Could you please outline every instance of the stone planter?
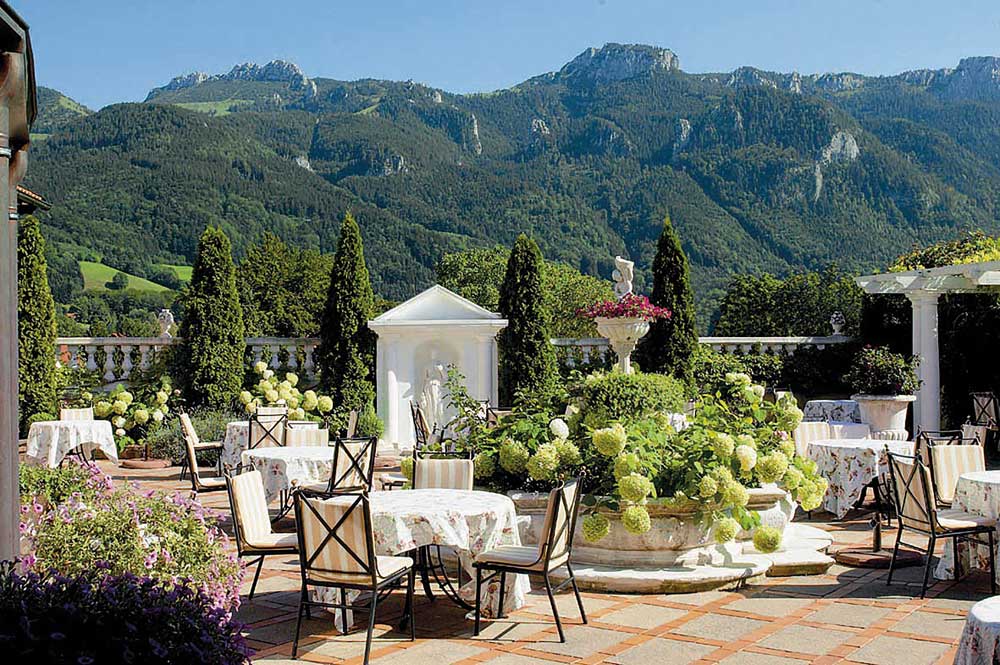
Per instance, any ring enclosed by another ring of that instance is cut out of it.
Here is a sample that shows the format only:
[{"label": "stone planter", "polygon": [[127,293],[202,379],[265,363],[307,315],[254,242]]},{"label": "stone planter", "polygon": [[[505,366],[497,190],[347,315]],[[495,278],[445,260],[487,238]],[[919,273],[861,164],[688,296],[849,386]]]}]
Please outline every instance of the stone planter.
[{"label": "stone planter", "polygon": [[906,419],[909,406],[916,398],[912,395],[860,395],[853,395],[852,399],[858,402],[863,422],[868,423],[875,438],[898,440],[907,440],[909,436],[906,427]]},{"label": "stone planter", "polygon": [[622,372],[627,374],[631,373],[630,355],[634,350],[638,341],[649,331],[650,323],[644,319],[638,318],[615,318],[597,317],[595,321],[599,334],[609,339],[610,345],[619,358],[618,365]]}]

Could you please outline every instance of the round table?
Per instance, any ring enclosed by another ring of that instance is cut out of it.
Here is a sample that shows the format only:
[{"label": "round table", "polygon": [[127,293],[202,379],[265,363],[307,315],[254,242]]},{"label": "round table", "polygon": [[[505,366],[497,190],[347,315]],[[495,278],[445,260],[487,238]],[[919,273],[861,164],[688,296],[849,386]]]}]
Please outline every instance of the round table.
[{"label": "round table", "polygon": [[[465,602],[475,603],[475,571],[471,565],[476,555],[503,545],[520,545],[515,505],[509,497],[491,492],[447,489],[419,489],[415,490],[371,492],[370,499],[375,547],[379,555],[400,555],[428,545],[447,546],[455,551],[470,580],[457,591]],[[505,595],[505,613],[523,607],[530,584],[526,575],[509,575]],[[499,599],[499,578],[495,578],[485,587],[482,602],[484,616],[495,616]],[[335,603],[332,589],[319,588],[313,591],[320,598]],[[351,501],[347,497],[327,499],[331,501]]]},{"label": "round table", "polygon": [[990,664],[1000,660],[1000,596],[995,596],[978,602],[971,608],[967,616],[965,626],[954,661],[954,665],[975,665]]},{"label": "round table", "polygon": [[311,446],[307,447],[269,447],[242,451],[241,460],[244,464],[251,463],[262,475],[266,498],[269,503],[279,498],[284,500],[294,487],[328,482],[332,473],[334,452],[334,447]]},{"label": "round table", "polygon": [[803,406],[803,420],[808,421],[822,421],[861,422],[860,413],[858,402],[851,400],[810,400]]},{"label": "round table", "polygon": [[840,439],[836,440],[820,440],[808,443],[807,456],[816,462],[819,474],[828,480],[829,488],[823,500],[823,508],[832,513],[839,519],[843,518],[861,498],[865,487],[881,476],[888,473],[888,451],[899,454],[913,455],[914,442],[865,439]]},{"label": "round table", "polygon": [[[227,422],[225,435],[222,444],[221,460],[223,468],[235,468],[242,461],[242,453],[249,449],[249,420]],[[303,421],[288,422],[288,427],[301,428],[319,428],[319,423]]]},{"label": "round table", "polygon": [[75,420],[73,421],[41,421],[33,423],[29,430],[26,447],[26,458],[29,462],[54,468],[58,466],[69,452],[81,446],[85,454],[99,448],[107,458],[118,464],[118,451],[114,440],[112,424],[107,420]]},{"label": "round table", "polygon": [[[970,472],[962,474],[959,478],[952,504],[952,508],[992,518],[1000,518],[1000,470]],[[963,542],[958,545],[959,549],[959,573],[963,574],[972,568],[989,571],[989,557],[988,546],[970,542]],[[945,546],[934,576],[938,579],[956,579],[953,547]],[[1000,570],[997,578],[1000,580]]]}]

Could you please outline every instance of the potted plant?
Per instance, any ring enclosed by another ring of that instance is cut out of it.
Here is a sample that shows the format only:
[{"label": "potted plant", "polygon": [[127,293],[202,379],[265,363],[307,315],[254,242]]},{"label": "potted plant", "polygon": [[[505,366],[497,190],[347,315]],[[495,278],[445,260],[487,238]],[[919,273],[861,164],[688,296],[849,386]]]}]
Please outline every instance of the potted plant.
[{"label": "potted plant", "polygon": [[646,296],[628,293],[618,301],[603,301],[579,310],[578,315],[595,320],[599,334],[608,338],[612,347],[619,359],[618,365],[622,372],[627,374],[631,373],[630,356],[638,341],[648,332],[651,320],[670,318],[671,310],[653,305]]},{"label": "potted plant", "polygon": [[852,398],[859,403],[862,419],[870,425],[873,433],[880,434],[882,438],[905,439],[909,436],[905,428],[907,411],[920,384],[915,371],[916,361],[882,347],[864,347],[855,357],[845,380],[855,393]]}]

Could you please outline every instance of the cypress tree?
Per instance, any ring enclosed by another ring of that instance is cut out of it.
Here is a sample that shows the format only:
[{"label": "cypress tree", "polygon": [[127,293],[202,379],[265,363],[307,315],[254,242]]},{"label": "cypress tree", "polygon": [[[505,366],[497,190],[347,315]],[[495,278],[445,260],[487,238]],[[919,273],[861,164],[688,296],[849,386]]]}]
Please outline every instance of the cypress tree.
[{"label": "cypress tree", "polygon": [[55,342],[57,333],[54,303],[48,282],[45,254],[45,242],[40,230],[38,221],[33,217],[27,217],[19,224],[18,239],[18,318],[19,380],[18,393],[22,426],[32,414],[53,413],[56,405]]},{"label": "cypress tree", "polygon": [[186,397],[190,405],[224,409],[231,404],[240,391],[244,375],[245,342],[243,316],[236,284],[230,241],[220,228],[208,227],[201,236],[185,303],[185,314],[179,330],[183,341],[180,351],[181,376]]},{"label": "cypress tree", "polygon": [[691,359],[698,343],[692,294],[690,285],[688,260],[682,248],[679,238],[667,214],[659,239],[653,265],[653,287],[650,300],[655,305],[669,309],[672,313],[672,318],[653,322],[647,335],[641,339],[636,351],[636,359],[643,371],[672,373],[676,378],[687,381],[691,377]]},{"label": "cypress tree", "polygon": [[321,343],[316,352],[317,363],[321,371],[321,379],[324,390],[328,392],[338,410],[361,409],[374,399],[374,390],[371,380],[373,373],[375,336],[367,326],[374,313],[374,297],[363,253],[363,243],[359,227],[353,216],[347,212],[343,221],[331,272],[331,278],[321,325]]},{"label": "cypress tree", "polygon": [[508,321],[508,325],[499,335],[500,366],[499,371],[501,404],[511,405],[518,394],[544,394],[554,387],[558,371],[555,353],[550,341],[549,328],[549,313],[543,301],[542,286],[543,259],[537,244],[522,233],[517,239],[511,252],[499,296],[499,310]]}]

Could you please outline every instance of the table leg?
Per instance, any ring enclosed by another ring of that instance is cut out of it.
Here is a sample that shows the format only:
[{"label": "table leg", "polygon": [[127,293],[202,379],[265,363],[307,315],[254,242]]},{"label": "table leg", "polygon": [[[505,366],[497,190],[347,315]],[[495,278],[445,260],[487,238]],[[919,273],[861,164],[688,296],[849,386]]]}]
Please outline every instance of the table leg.
[{"label": "table leg", "polygon": [[883,507],[878,478],[872,481],[875,505],[875,521],[873,537],[873,552],[879,552],[882,548],[882,538],[881,519]]}]

